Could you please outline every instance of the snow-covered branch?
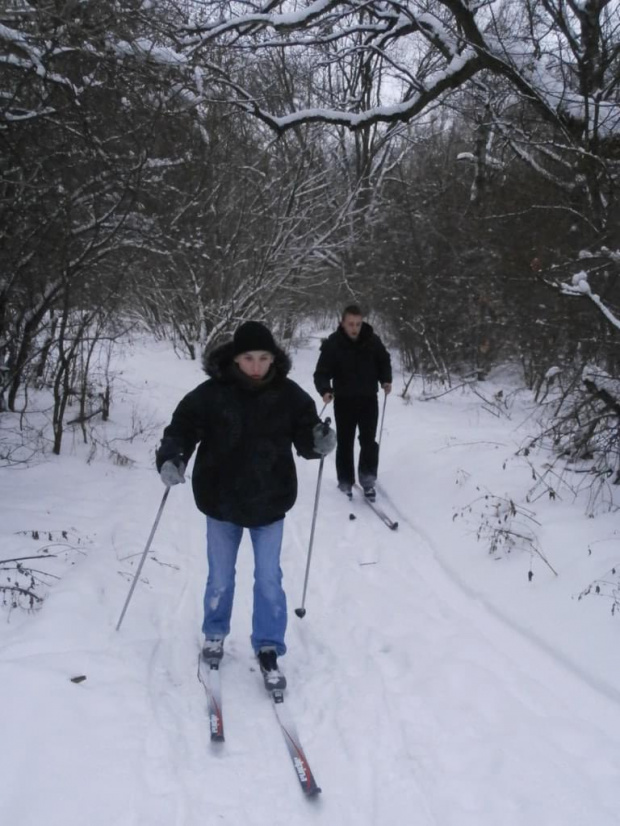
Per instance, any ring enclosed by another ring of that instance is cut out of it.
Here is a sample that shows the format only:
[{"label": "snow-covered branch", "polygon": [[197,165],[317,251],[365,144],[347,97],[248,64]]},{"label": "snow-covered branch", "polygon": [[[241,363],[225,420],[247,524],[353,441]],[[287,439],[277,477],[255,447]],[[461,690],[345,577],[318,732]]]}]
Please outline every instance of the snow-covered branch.
[{"label": "snow-covered branch", "polygon": [[562,283],[560,287],[562,294],[570,296],[580,296],[588,298],[597,308],[609,322],[613,327],[620,331],[620,318],[613,312],[609,308],[601,299],[599,295],[593,292],[589,283],[587,271],[582,270],[573,276],[571,284]]}]

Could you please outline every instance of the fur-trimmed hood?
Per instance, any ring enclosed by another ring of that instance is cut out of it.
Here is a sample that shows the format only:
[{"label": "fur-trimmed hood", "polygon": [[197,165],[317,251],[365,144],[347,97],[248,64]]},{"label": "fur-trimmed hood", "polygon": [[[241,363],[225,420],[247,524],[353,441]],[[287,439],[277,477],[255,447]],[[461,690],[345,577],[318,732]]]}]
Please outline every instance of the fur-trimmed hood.
[{"label": "fur-trimmed hood", "polygon": [[306,459],[321,459],[314,449],[314,429],[319,422],[315,402],[298,384],[286,375],[291,367],[290,359],[282,350],[277,349],[274,362],[264,380],[253,382],[233,363],[233,343],[229,342],[204,354],[203,365],[209,377],[182,398],[174,412],[157,454],[158,469],[168,459],[180,460],[187,466],[196,447],[197,451],[192,473],[192,484],[195,500],[200,511],[215,519],[246,527],[266,525],[283,518],[293,505],[297,495],[297,478],[293,450]]},{"label": "fur-trimmed hood", "polygon": [[[202,357],[203,369],[208,376],[220,382],[227,383],[235,380],[235,372],[233,372],[234,358],[233,345],[232,341],[209,350],[205,350]],[[292,363],[288,353],[276,346],[273,368],[276,378],[281,379],[286,378],[292,367]]]}]

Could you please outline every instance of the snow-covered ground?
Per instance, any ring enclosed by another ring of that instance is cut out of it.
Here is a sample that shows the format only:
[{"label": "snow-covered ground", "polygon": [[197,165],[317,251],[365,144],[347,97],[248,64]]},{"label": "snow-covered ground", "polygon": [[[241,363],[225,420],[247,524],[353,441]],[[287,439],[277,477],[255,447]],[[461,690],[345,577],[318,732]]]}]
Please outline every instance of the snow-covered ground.
[{"label": "snow-covered ground", "polygon": [[[401,526],[391,533],[359,498],[352,505],[336,491],[333,456],[325,464],[304,620],[293,615],[301,597],[319,463],[299,461],[300,497],[286,521],[283,565],[290,609],[287,656],[281,661],[291,687],[286,701],[323,794],[311,801],[303,798],[249,647],[252,564],[247,539],[240,557],[233,626],[222,671],[226,743],[209,743],[205,693],[196,676],[205,572],[204,522],[194,505],[189,484],[172,490],[122,630],[114,629],[165,489],[153,468],[153,454],[162,428],[181,396],[202,380],[199,364],[177,359],[165,344],[141,343],[126,350],[116,382],[113,419],[104,432],[131,465],[114,464],[100,447],[91,462],[77,432],[61,457],[0,470],[2,559],[48,553],[37,567],[57,576],[40,611],[4,610],[0,616],[0,823],[15,826],[295,826],[309,823],[340,826],[616,826],[620,820],[620,693],[619,622],[607,597],[576,597],[618,562],[618,520],[613,511],[586,518],[586,505],[558,486],[555,498],[537,484],[532,474],[544,472],[544,455],[513,459],[516,448],[535,433],[528,396],[499,380],[479,385],[489,404],[464,389],[424,402],[415,384],[405,402],[399,373],[387,406],[381,449],[380,501]],[[495,526],[527,534],[543,557],[517,547],[509,553],[487,552]],[[316,332],[295,352],[293,377],[309,390],[320,338]],[[518,511],[493,517],[506,499],[515,501]],[[126,438],[143,424],[145,435]]]}]

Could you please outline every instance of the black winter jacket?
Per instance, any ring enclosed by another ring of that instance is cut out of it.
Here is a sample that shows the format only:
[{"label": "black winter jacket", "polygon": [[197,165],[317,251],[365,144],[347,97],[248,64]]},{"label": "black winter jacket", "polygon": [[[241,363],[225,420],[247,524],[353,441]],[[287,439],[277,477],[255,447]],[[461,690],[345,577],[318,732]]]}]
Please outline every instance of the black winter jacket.
[{"label": "black winter jacket", "polygon": [[203,366],[210,378],[185,396],[175,410],[171,422],[165,429],[156,458],[158,471],[165,460],[180,457],[187,464],[197,444],[198,448],[192,476],[193,491],[197,507],[204,513],[216,519],[248,527],[265,525],[282,518],[295,502],[297,494],[297,480],[292,444],[305,459],[321,458],[313,449],[313,427],[320,421],[313,400],[304,390],[287,376],[291,366],[290,358],[280,349],[277,353],[266,382],[257,387],[238,368],[233,359],[232,342],[203,355]]},{"label": "black winter jacket", "polygon": [[322,343],[321,350],[314,374],[314,383],[319,394],[332,393],[339,397],[368,396],[376,395],[379,384],[392,383],[391,357],[379,337],[375,334],[371,325],[363,322],[358,338],[354,341],[347,335],[341,326]]}]

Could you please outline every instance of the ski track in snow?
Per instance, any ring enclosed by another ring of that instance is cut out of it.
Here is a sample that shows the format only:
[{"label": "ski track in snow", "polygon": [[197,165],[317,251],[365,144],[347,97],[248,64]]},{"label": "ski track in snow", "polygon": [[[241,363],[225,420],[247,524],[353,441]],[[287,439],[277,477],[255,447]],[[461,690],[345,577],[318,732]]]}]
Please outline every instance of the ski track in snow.
[{"label": "ski track in snow", "polygon": [[[286,701],[323,794],[310,802],[302,796],[249,644],[252,577],[251,548],[245,535],[239,557],[233,625],[221,670],[226,743],[210,744],[204,690],[196,675],[205,574],[204,521],[193,505],[190,484],[173,489],[121,632],[113,631],[163,490],[151,468],[116,471],[98,480],[101,495],[83,504],[92,488],[85,487],[82,508],[99,532],[98,550],[79,560],[53,591],[41,613],[0,636],[0,721],[10,746],[0,759],[0,775],[7,785],[0,797],[0,822],[18,826],[216,826],[293,826],[310,823],[336,826],[552,826],[616,826],[620,768],[620,705],[544,646],[479,597],[442,563],[432,525],[413,507],[405,513],[406,490],[379,490],[379,499],[401,527],[390,532],[357,496],[351,504],[336,489],[332,457],[325,464],[304,620],[292,612],[300,603],[319,463],[299,462],[299,503],[286,519],[283,564],[289,608],[288,654],[282,662],[289,681]],[[162,416],[195,382],[184,368]],[[82,672],[89,678],[77,687],[67,677]],[[406,407],[391,414],[406,419],[411,413]],[[90,485],[96,484],[96,468],[90,469]]]}]

